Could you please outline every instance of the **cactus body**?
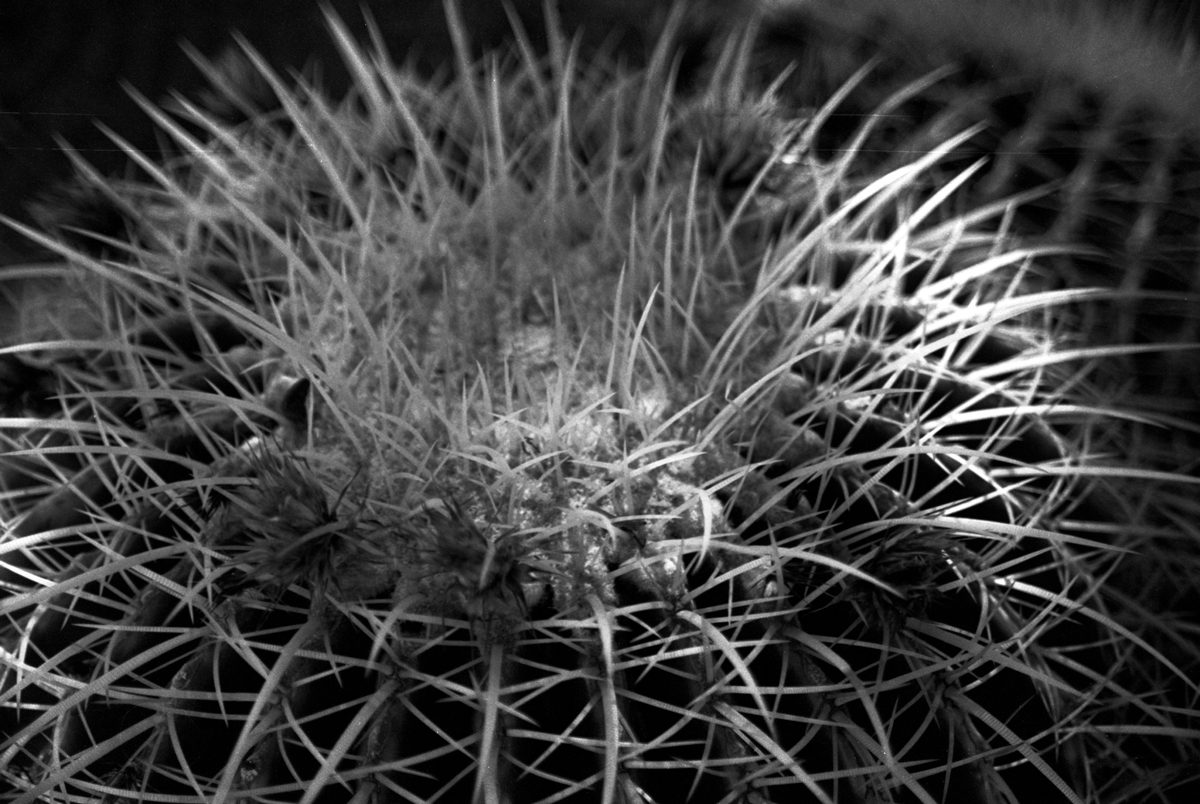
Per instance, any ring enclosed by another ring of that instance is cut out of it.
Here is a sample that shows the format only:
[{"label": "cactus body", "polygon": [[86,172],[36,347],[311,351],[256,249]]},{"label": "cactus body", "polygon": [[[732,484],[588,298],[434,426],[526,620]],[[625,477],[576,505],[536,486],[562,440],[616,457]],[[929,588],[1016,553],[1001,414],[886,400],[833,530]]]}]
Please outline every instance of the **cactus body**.
[{"label": "cactus body", "polygon": [[954,207],[968,176],[939,166],[965,139],[949,140],[893,170],[850,147],[828,159],[817,148],[829,108],[800,117],[733,73],[689,97],[672,92],[666,50],[637,73],[577,61],[564,45],[547,59],[488,60],[435,87],[354,46],[334,23],[357,90],[341,104],[282,81],[250,52],[246,58],[275,99],[235,125],[183,104],[185,124],[148,108],[187,154],[142,184],[100,183],[99,195],[131,214],[130,242],[103,242],[103,257],[42,237],[90,276],[106,338],[14,349],[12,374],[37,377],[37,394],[7,394],[0,746],[5,801],[695,802],[1144,800],[1179,789],[1193,760],[1195,652],[1173,641],[1171,595],[1137,581],[1171,543],[1194,535],[1183,477],[1156,463],[1110,377],[1114,351],[1079,351],[1071,319],[1106,298],[1106,290],[1054,291],[1031,278],[1047,256],[1006,235],[1003,206]]}]

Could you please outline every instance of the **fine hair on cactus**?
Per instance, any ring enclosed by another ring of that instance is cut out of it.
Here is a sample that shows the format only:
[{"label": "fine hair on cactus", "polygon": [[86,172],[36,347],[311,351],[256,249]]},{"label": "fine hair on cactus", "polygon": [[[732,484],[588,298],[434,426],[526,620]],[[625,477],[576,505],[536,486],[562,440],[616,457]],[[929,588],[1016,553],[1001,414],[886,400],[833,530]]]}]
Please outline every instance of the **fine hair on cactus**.
[{"label": "fine hair on cactus", "polygon": [[433,80],[391,64],[380,40],[363,46],[330,14],[328,27],[355,82],[346,98],[278,74],[248,44],[216,64],[204,102],[142,103],[176,153],[161,161],[127,148],[141,179],[105,179],[78,158],[78,182],[45,202],[43,230],[12,224],[60,258],[10,275],[68,279],[88,303],[80,313],[0,352],[0,802],[728,802],[1167,802],[1196,787],[1200,757],[1200,649],[1195,645],[1198,509],[1175,418],[1137,407],[1125,361],[1178,345],[1091,341],[1098,316],[1129,288],[1055,284],[1079,244],[1026,241],[1012,223],[1032,194],[978,200],[979,162],[959,158],[978,130],[947,131],[936,145],[883,163],[870,150],[889,109],[937,84],[936,75],[900,87],[832,149],[824,146],[842,102],[871,78],[869,64],[811,107],[787,103],[789,73],[762,77],[749,30],[724,39],[703,79],[677,82],[678,13],[642,65],[583,51],[549,19],[545,53],[516,25],[510,49],[474,60],[451,3],[457,69]]}]

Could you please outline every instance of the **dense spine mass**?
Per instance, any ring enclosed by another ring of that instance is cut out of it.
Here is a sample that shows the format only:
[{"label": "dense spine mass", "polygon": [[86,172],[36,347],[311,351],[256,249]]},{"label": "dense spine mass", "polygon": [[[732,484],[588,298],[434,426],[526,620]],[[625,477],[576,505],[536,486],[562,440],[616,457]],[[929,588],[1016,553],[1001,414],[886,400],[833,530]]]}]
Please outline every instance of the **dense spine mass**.
[{"label": "dense spine mass", "polygon": [[[775,6],[761,27],[707,52],[695,21],[671,20],[661,46],[637,71],[582,57],[552,30],[544,59],[524,39],[436,84],[395,68],[330,24],[356,86],[342,102],[278,78],[254,52],[214,70],[215,97],[149,113],[183,155],[137,182],[86,180],[51,213],[52,235],[25,230],[80,275],[96,310],[91,328],[0,352],[0,518],[0,801],[393,802],[1135,802],[1185,800],[1197,785],[1196,543],[1200,543],[1188,465],[1196,453],[1182,421],[1142,404],[1153,391],[1167,409],[1194,406],[1193,375],[1168,369],[1192,322],[1191,130],[1075,78],[970,64],[930,77],[904,46],[915,32],[875,37],[861,20],[833,34],[818,3]],[[1130,307],[1114,290],[1155,292]],[[869,42],[873,70],[854,77]]]},{"label": "dense spine mass", "polygon": [[[819,0],[815,2],[767,3],[758,53],[768,75],[791,63],[795,73],[779,93],[791,104],[819,106],[866,64],[870,71],[846,94],[825,131],[827,148],[839,148],[869,118],[876,117],[861,147],[884,165],[898,165],[961,131],[973,131],[947,163],[979,166],[966,196],[970,204],[1011,203],[1013,229],[1025,242],[1074,246],[1077,252],[1047,268],[1048,282],[1064,287],[1103,286],[1115,290],[1109,304],[1087,311],[1097,319],[1084,333],[1089,342],[1189,345],[1198,341],[1200,310],[1193,297],[1200,282],[1200,187],[1195,166],[1200,158],[1200,66],[1184,42],[1174,42],[1127,4],[1028,1],[1017,2],[919,0],[913,3]],[[1168,405],[1169,412],[1191,419],[1200,392],[1194,351],[1131,356],[1125,368],[1138,376],[1139,405]]]}]

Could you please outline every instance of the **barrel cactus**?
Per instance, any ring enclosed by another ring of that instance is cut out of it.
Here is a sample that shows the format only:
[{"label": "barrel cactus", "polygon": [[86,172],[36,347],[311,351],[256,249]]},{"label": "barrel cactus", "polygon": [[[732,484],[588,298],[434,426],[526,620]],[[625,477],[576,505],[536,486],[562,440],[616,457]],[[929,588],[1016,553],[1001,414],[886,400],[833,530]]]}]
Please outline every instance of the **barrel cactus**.
[{"label": "barrel cactus", "polygon": [[1122,371],[1138,382],[1139,407],[1195,419],[1200,377],[1192,350],[1161,350],[1162,342],[1195,343],[1200,332],[1200,315],[1191,299],[1200,286],[1194,259],[1200,248],[1200,193],[1194,180],[1200,132],[1194,47],[1177,27],[1165,30],[1170,4],[1015,0],[916,0],[906,3],[878,0],[755,3],[768,7],[767,33],[756,57],[767,75],[791,64],[798,78],[785,87],[793,102],[819,104],[836,87],[870,64],[868,77],[847,87],[834,119],[822,130],[822,147],[836,149],[857,132],[865,154],[882,168],[897,166],[961,132],[964,138],[944,167],[976,168],[968,195],[970,206],[1011,202],[1009,225],[1029,242],[1075,246],[1068,258],[1051,262],[1054,281],[1065,287],[1107,286],[1124,291],[1088,308],[1095,321],[1087,336],[1096,344],[1152,347],[1124,360]]},{"label": "barrel cactus", "polygon": [[83,174],[49,233],[26,232],[57,252],[92,304],[57,334],[4,349],[3,541],[0,545],[0,773],[4,801],[616,802],[1150,801],[1177,793],[1196,761],[1196,657],[1169,574],[1196,567],[1187,479],[1142,444],[1145,422],[1123,405],[1110,360],[1120,348],[1082,349],[1074,320],[1111,290],[1050,290],[1035,280],[1047,252],[1006,236],[1004,204],[956,208],[969,176],[939,167],[961,138],[884,171],[852,146],[823,159],[813,149],[834,105],[801,114],[746,78],[735,42],[711,86],[673,92],[668,45],[637,71],[582,58],[559,37],[543,59],[527,48],[461,67],[452,81],[427,83],[358,45],[330,21],[358,86],[342,101],[280,78],[249,49],[236,69],[212,69],[220,103],[146,106],[181,153],[161,165],[137,154],[148,179],[124,183]]}]

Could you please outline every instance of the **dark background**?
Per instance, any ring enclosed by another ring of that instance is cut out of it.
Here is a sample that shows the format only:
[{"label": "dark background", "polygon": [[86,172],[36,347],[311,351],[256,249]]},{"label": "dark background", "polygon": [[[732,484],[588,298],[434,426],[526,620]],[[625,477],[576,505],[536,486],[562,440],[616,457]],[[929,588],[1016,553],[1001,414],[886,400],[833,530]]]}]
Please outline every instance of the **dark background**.
[{"label": "dark background", "polygon": [[[317,60],[330,87],[334,91],[346,81],[316,0],[0,0],[0,213],[25,220],[27,203],[70,172],[68,163],[55,143],[58,135],[105,173],[118,172],[126,160],[95,124],[98,119],[142,150],[155,151],[154,129],[124,89],[123,80],[153,100],[161,100],[171,89],[189,91],[204,85],[197,69],[178,47],[181,40],[189,41],[205,54],[213,57],[231,45],[230,30],[238,29],[279,69],[297,68]],[[397,58],[410,56],[428,70],[445,62],[451,46],[441,0],[327,0],[327,4],[361,36],[364,31],[360,7],[367,6]],[[566,27],[584,32],[585,46],[616,39],[632,57],[645,48],[639,35],[650,29],[669,0],[557,0]],[[500,0],[460,0],[476,48],[499,45],[510,30]],[[1120,3],[1136,3],[1158,12],[1157,21],[1173,33],[1197,30],[1200,8],[1187,0],[1107,0]],[[26,240],[0,225],[0,265],[37,255]],[[543,0],[510,0],[535,39],[545,30],[539,14]],[[710,0],[733,7],[738,0]]]}]

